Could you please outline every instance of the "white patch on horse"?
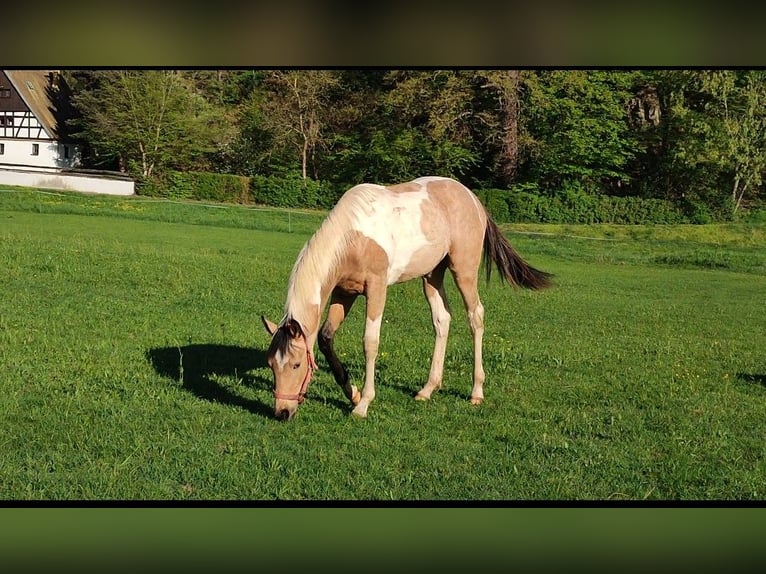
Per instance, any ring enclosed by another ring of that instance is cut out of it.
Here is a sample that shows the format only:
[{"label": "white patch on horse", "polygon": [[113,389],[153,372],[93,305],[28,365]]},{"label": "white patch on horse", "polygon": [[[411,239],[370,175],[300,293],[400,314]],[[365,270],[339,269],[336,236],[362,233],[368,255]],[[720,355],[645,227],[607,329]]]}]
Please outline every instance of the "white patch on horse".
[{"label": "white patch on horse", "polygon": [[274,360],[280,370],[284,369],[284,368],[288,361],[289,357],[288,353],[282,353],[281,350],[277,350],[274,356]]},{"label": "white patch on horse", "polygon": [[429,183],[433,181],[454,181],[449,178],[441,176],[424,176],[413,180],[413,183],[416,183],[424,187]]},{"label": "white patch on horse", "polygon": [[429,241],[422,231],[421,218],[422,214],[421,203],[430,200],[426,190],[398,194],[381,187],[368,204],[369,209],[353,222],[353,228],[379,245],[385,252],[389,261],[387,280],[388,285],[396,283],[402,276],[413,256],[418,250],[429,245]]}]

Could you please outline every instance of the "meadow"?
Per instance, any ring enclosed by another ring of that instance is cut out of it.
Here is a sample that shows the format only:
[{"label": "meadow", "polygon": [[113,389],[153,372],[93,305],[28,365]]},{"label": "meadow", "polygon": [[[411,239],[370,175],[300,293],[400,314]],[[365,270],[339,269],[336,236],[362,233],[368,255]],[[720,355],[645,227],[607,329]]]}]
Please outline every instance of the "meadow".
[{"label": "meadow", "polygon": [[[486,400],[479,408],[469,405],[472,348],[468,326],[452,278],[446,282],[454,317],[446,357],[444,388],[427,403],[412,400],[427,375],[433,341],[429,310],[418,281],[390,287],[381,335],[376,397],[365,420],[355,418],[322,358],[308,398],[293,421],[283,423],[272,418],[272,378],[264,358],[269,339],[258,317],[281,318],[288,276],[300,248],[325,213],[35,192],[5,188],[0,194],[0,500],[515,501],[596,501],[758,500],[766,494],[766,223],[738,223],[698,226],[575,226],[507,225],[502,228],[519,252],[532,264],[555,275],[555,288],[542,292],[519,291],[500,283],[497,272],[479,288],[486,311],[485,347]],[[363,304],[360,300],[336,337],[336,350],[358,384],[363,373]]]}]

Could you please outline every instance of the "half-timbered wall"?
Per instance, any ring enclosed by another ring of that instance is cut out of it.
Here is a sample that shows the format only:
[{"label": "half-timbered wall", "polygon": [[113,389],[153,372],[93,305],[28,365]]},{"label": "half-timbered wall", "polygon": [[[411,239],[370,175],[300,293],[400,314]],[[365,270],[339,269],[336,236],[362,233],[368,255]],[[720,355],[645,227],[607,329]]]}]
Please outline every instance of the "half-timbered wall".
[{"label": "half-timbered wall", "polygon": [[36,117],[29,111],[22,111],[4,112],[0,111],[0,138],[44,139],[49,140],[50,138]]}]

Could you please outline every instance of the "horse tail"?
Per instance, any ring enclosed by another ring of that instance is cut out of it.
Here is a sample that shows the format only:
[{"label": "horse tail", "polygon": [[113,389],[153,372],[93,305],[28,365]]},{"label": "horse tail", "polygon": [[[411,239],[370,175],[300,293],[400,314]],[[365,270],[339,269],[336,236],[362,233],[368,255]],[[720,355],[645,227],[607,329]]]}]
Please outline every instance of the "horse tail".
[{"label": "horse tail", "polygon": [[529,265],[514,249],[502,233],[488,212],[486,212],[487,218],[484,240],[484,256],[487,281],[489,281],[493,262],[497,267],[502,280],[506,280],[512,285],[536,290],[551,286],[553,276],[547,272],[541,271]]}]

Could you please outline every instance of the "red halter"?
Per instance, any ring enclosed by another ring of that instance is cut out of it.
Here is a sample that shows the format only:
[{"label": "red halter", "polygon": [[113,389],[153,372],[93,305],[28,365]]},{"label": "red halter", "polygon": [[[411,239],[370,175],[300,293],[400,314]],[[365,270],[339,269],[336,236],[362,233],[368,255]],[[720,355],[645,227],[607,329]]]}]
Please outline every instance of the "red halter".
[{"label": "red halter", "polygon": [[306,353],[308,368],[305,375],[298,394],[293,394],[291,395],[278,393],[275,388],[274,395],[275,399],[288,400],[295,400],[300,404],[304,401],[308,388],[310,382],[314,372],[318,368],[310,348],[304,335],[303,337],[306,344]]}]

